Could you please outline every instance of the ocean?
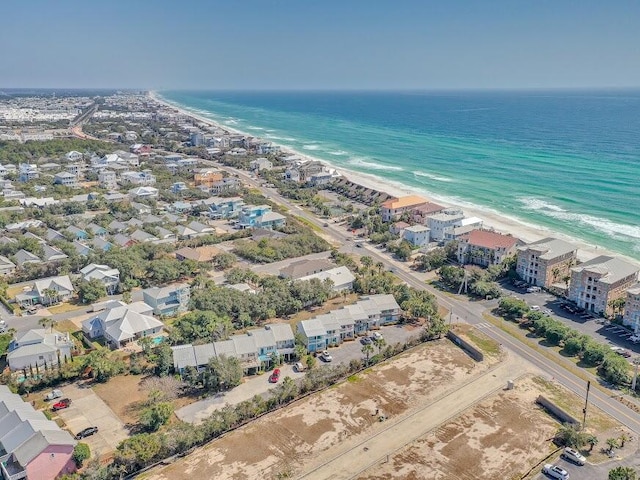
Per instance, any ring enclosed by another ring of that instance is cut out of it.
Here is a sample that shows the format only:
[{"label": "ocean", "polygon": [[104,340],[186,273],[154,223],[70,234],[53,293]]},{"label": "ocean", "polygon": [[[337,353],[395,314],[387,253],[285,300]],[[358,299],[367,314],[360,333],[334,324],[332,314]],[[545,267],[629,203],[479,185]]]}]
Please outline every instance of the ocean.
[{"label": "ocean", "polygon": [[391,185],[409,187],[435,199],[503,214],[531,225],[537,225],[640,260],[640,91],[394,92],[204,92],[164,91],[159,94],[168,101],[229,127],[261,137],[343,168],[377,176]]}]

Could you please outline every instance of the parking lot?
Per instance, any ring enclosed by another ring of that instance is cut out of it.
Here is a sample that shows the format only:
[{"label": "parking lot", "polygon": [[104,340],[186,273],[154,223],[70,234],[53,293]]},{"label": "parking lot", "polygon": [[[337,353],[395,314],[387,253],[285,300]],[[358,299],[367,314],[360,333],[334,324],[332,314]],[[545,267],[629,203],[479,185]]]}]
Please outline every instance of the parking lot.
[{"label": "parking lot", "polygon": [[[609,322],[603,318],[579,312],[572,308],[562,307],[571,303],[543,291],[530,293],[516,288],[505,281],[502,286],[506,293],[526,301],[528,305],[540,307],[541,311],[556,319],[560,320],[568,326],[590,336],[599,342],[615,347],[620,347],[630,354],[627,358],[631,360],[640,354],[640,343],[634,343],[628,339],[634,334],[629,329]],[[498,301],[493,301],[496,306]]]},{"label": "parking lot", "polygon": [[[250,399],[256,395],[264,395],[279,384],[270,382],[268,373],[245,378],[242,384],[228,392],[220,393],[183,407],[176,411],[177,417],[188,423],[198,423],[211,415],[214,411],[222,408],[228,404],[232,405]],[[346,342],[340,346],[329,349],[332,359],[330,363],[317,358],[317,366],[324,367],[349,362],[353,359],[360,359],[364,358],[362,351],[363,345],[360,338],[353,341]],[[404,343],[411,337],[419,334],[419,329],[414,327],[401,325],[383,326],[379,331],[385,340],[386,344]],[[281,372],[280,381],[288,376],[295,380],[302,377],[304,373],[295,371],[292,365],[285,364],[280,367]],[[375,346],[372,355],[378,352]]]},{"label": "parking lot", "polygon": [[56,413],[64,420],[67,429],[74,435],[88,427],[97,426],[99,431],[95,434],[80,441],[89,445],[92,455],[96,454],[101,455],[113,451],[121,441],[128,437],[128,432],[123,423],[99,396],[86,383],[67,385],[62,389],[63,397],[71,399],[72,403],[67,409],[60,410]]},{"label": "parking lot", "polygon": [[[624,459],[618,460],[613,460],[596,465],[586,464],[583,466],[579,466],[569,461],[559,458],[551,463],[559,466],[568,472],[571,479],[582,480],[599,480],[606,479],[610,470],[618,466],[628,466],[640,471],[640,456],[636,455],[632,455]],[[548,480],[550,477],[541,472],[533,477],[534,480]]]}]

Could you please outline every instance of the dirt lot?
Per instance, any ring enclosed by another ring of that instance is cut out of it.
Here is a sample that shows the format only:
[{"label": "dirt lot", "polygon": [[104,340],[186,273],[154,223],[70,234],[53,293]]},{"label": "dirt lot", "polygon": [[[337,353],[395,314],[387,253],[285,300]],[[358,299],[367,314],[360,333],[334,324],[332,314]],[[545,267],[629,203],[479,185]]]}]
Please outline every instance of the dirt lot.
[{"label": "dirt lot", "polygon": [[382,463],[362,474],[359,478],[366,479],[469,479],[517,478],[551,452],[552,446],[547,440],[553,436],[559,424],[535,405],[535,398],[541,393],[536,383],[529,379],[517,381],[517,388],[509,391],[503,391],[486,399],[430,434],[412,443],[389,458],[389,462]]},{"label": "dirt lot", "polygon": [[140,384],[144,377],[140,375],[122,375],[110,379],[109,382],[102,384],[97,384],[92,388],[95,392],[113,411],[125,424],[133,424],[137,422],[139,415],[139,405],[146,400],[148,396],[147,392],[140,388]]},{"label": "dirt lot", "polygon": [[[163,479],[186,479],[195,473],[204,478],[228,479],[255,478],[294,477],[300,473],[299,468],[333,456],[333,449],[365,439],[382,431],[390,424],[438,397],[453,391],[462,384],[487,371],[498,360],[491,360],[479,365],[447,340],[440,340],[420,347],[324,392],[308,397],[281,411],[267,416],[230,434],[163,469],[150,472],[144,478]],[[387,419],[381,423],[379,415],[384,415]]]}]

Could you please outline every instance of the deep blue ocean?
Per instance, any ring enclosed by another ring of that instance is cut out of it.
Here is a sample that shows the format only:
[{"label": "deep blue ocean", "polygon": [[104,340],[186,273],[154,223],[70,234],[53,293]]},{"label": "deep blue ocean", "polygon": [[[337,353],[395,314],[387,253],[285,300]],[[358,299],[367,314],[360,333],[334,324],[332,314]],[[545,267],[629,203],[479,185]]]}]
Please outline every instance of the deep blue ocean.
[{"label": "deep blue ocean", "polygon": [[167,91],[159,93],[165,99],[225,125],[275,142],[347,169],[376,175],[393,185],[404,185],[435,198],[487,209],[640,259],[640,91],[561,91],[432,93],[426,92],[259,92],[185,92]]}]

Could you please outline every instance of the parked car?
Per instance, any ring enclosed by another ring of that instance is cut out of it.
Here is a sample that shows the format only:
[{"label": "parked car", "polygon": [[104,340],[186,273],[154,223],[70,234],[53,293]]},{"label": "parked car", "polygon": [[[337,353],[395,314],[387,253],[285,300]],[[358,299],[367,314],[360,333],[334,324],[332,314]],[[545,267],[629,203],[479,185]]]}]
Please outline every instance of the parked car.
[{"label": "parked car", "polygon": [[273,371],[269,378],[269,382],[272,383],[276,383],[279,381],[280,373],[280,369],[277,368],[273,370]]},{"label": "parked car", "polygon": [[50,401],[59,398],[61,398],[63,395],[62,391],[58,389],[55,389],[50,392],[44,397],[45,401]]},{"label": "parked car", "polygon": [[6,330],[6,321],[4,320],[0,320],[0,333],[4,333]]},{"label": "parked car", "polygon": [[622,347],[615,346],[610,349],[615,353],[624,357],[627,358],[631,357],[631,353]]},{"label": "parked car", "polygon": [[321,353],[320,357],[323,361],[327,362],[331,362],[333,360],[332,357],[327,350],[325,350]]},{"label": "parked car", "polygon": [[640,342],[640,335],[634,335],[630,337],[629,336],[629,340],[634,343],[636,343]]},{"label": "parked car", "polygon": [[294,366],[295,371],[300,372],[302,372],[306,370],[306,369],[305,365],[301,362],[296,362]]},{"label": "parked car", "polygon": [[531,286],[526,289],[527,293],[539,293],[541,290],[541,288],[536,286]]},{"label": "parked car", "polygon": [[556,465],[550,464],[545,464],[542,470],[543,472],[552,478],[559,480],[569,480],[569,474],[567,471]]},{"label": "parked car", "polygon": [[540,311],[540,306],[536,305],[533,305],[530,307],[532,311]]},{"label": "parked car", "polygon": [[377,332],[373,332],[373,334],[371,336],[372,339],[375,340],[379,340],[383,339],[383,337],[381,333],[376,331]]},{"label": "parked car", "polygon": [[93,435],[98,432],[98,428],[97,426],[93,426],[84,429],[76,434],[75,437],[76,441],[90,436]]},{"label": "parked car", "polygon": [[566,447],[561,455],[563,459],[570,461],[582,466],[586,463],[586,458],[576,450],[568,447]]},{"label": "parked car", "polygon": [[71,404],[71,400],[67,398],[65,398],[55,403],[52,407],[52,411],[56,411],[68,408]]},{"label": "parked car", "polygon": [[372,339],[370,337],[366,336],[361,338],[361,343],[364,345],[368,345],[372,343]]}]

